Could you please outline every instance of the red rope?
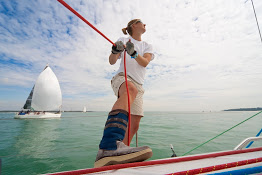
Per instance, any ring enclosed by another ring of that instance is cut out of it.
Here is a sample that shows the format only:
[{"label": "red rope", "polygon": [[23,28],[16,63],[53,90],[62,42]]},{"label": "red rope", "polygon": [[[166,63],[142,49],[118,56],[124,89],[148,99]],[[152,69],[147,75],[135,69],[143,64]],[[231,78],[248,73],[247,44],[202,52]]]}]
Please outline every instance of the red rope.
[{"label": "red rope", "polygon": [[[73,13],[81,19],[92,28],[106,39],[115,46],[115,43],[114,43],[101,32],[90,23],[77,12],[66,3],[62,0],[58,0],[58,2],[59,2],[63,5]],[[128,98],[128,109],[129,117],[128,115],[129,120],[128,127],[128,146],[130,146],[130,134],[131,122],[130,105],[130,100],[128,87],[127,83],[126,64],[126,52],[124,55],[124,60],[125,76],[126,86]]]},{"label": "red rope", "polygon": [[[81,19],[92,28],[106,39],[115,46],[115,43],[114,43],[101,32],[90,23],[77,12],[66,3],[62,0],[58,0],[58,1],[73,13]],[[124,57],[124,62],[125,76],[126,86],[128,98],[128,109],[129,117],[128,115],[129,120],[128,127],[128,146],[130,146],[130,135],[131,121],[130,104],[130,99],[128,87],[127,81],[126,66],[126,52],[125,50]]]},{"label": "red rope", "polygon": [[226,152],[212,153],[208,154],[191,156],[181,157],[172,158],[160,160],[155,160],[143,162],[139,162],[123,164],[113,165],[96,168],[93,168],[78,170],[64,172],[49,174],[52,175],[78,175],[91,173],[100,172],[111,170],[114,170],[128,168],[137,167],[148,166],[165,164],[172,163],[182,162],[187,161],[198,160],[207,158],[223,156],[230,155],[245,153],[260,151],[262,151],[262,147],[258,147],[260,148],[255,148],[242,150],[224,151]]},{"label": "red rope", "polygon": [[125,81],[127,93],[128,101],[128,122],[129,120],[128,125],[128,146],[130,146],[130,133],[131,123],[131,119],[130,104],[130,97],[129,92],[127,79],[126,64],[126,49],[124,52],[124,65],[125,77]]},{"label": "red rope", "polygon": [[115,44],[101,32],[90,23],[77,12],[66,3],[62,0],[58,0],[58,1],[73,13],[81,19],[92,28],[106,39],[112,44],[115,46]]}]

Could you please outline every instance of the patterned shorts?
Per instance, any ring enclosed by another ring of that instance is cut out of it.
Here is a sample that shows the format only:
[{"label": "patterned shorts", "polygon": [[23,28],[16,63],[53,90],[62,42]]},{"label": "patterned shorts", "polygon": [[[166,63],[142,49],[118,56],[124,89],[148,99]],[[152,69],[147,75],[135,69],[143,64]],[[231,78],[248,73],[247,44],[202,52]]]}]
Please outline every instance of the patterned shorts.
[{"label": "patterned shorts", "polygon": [[[138,83],[133,79],[129,76],[127,76],[127,80],[133,83],[137,89],[138,91],[138,93],[132,105],[131,106],[131,114],[134,115],[144,116],[143,105],[143,95],[145,91],[142,86],[142,85]],[[120,87],[125,81],[124,73],[119,73],[113,77],[111,81],[111,85],[114,92],[117,97],[118,97],[118,92]]]}]

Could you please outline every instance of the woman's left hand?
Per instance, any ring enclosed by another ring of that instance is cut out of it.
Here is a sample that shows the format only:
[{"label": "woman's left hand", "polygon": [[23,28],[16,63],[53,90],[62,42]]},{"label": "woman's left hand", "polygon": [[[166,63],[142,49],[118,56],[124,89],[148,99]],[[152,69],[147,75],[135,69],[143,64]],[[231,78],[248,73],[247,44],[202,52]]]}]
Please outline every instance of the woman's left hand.
[{"label": "woman's left hand", "polygon": [[131,56],[133,56],[137,53],[136,52],[134,49],[134,44],[131,42],[129,40],[126,44],[126,49],[127,53]]}]

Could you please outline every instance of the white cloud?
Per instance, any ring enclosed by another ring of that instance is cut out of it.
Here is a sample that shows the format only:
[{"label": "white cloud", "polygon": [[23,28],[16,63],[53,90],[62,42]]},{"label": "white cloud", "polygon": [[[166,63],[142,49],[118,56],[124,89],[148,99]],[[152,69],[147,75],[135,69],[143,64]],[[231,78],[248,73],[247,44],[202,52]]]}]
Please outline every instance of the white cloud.
[{"label": "white cloud", "polygon": [[[67,0],[66,2],[114,42],[122,35],[121,30],[132,18],[141,18],[147,25],[147,30],[142,39],[152,43],[155,49],[156,57],[148,67],[145,87],[146,91],[145,98],[145,110],[220,110],[229,108],[252,107],[258,107],[262,103],[260,90],[262,74],[261,68],[262,64],[261,44],[250,0],[218,0],[210,1],[200,0],[162,1],[150,0],[138,1],[140,0],[128,1],[107,0],[77,1]],[[85,104],[89,110],[110,110],[115,99],[110,86],[110,79],[118,68],[119,63],[113,66],[108,65],[108,58],[112,45],[58,2],[54,1],[8,1],[0,3],[0,29],[0,86],[3,93],[14,93],[21,88],[27,88],[29,92],[24,92],[17,101],[23,101],[28,95],[35,80],[48,62],[60,81],[63,95],[63,105],[66,109],[81,110]],[[262,27],[262,2],[254,0],[258,19]],[[7,109],[11,106],[19,106],[21,102],[12,101],[1,104],[1,109]],[[8,101],[6,97],[0,97],[0,101]],[[8,92],[3,89],[10,87]]]}]

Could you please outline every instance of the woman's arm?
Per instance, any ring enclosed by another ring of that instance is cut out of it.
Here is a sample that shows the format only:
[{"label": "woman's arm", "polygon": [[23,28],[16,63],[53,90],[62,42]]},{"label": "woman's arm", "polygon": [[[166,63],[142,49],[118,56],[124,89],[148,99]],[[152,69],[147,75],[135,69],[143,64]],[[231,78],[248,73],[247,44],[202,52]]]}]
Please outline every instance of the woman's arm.
[{"label": "woman's arm", "polygon": [[134,44],[130,41],[129,40],[126,44],[126,50],[128,54],[138,62],[138,64],[144,67],[146,67],[149,63],[151,61],[152,55],[151,53],[146,53],[142,56],[137,53],[137,51],[135,51],[134,46]]},{"label": "woman's arm", "polygon": [[120,55],[120,53],[116,54],[111,53],[109,57],[109,63],[112,65],[116,63],[118,58]]},{"label": "woman's arm", "polygon": [[138,54],[137,58],[134,59],[138,62],[138,64],[144,67],[146,67],[149,63],[151,60],[152,54],[148,53],[146,53],[142,56]]}]

